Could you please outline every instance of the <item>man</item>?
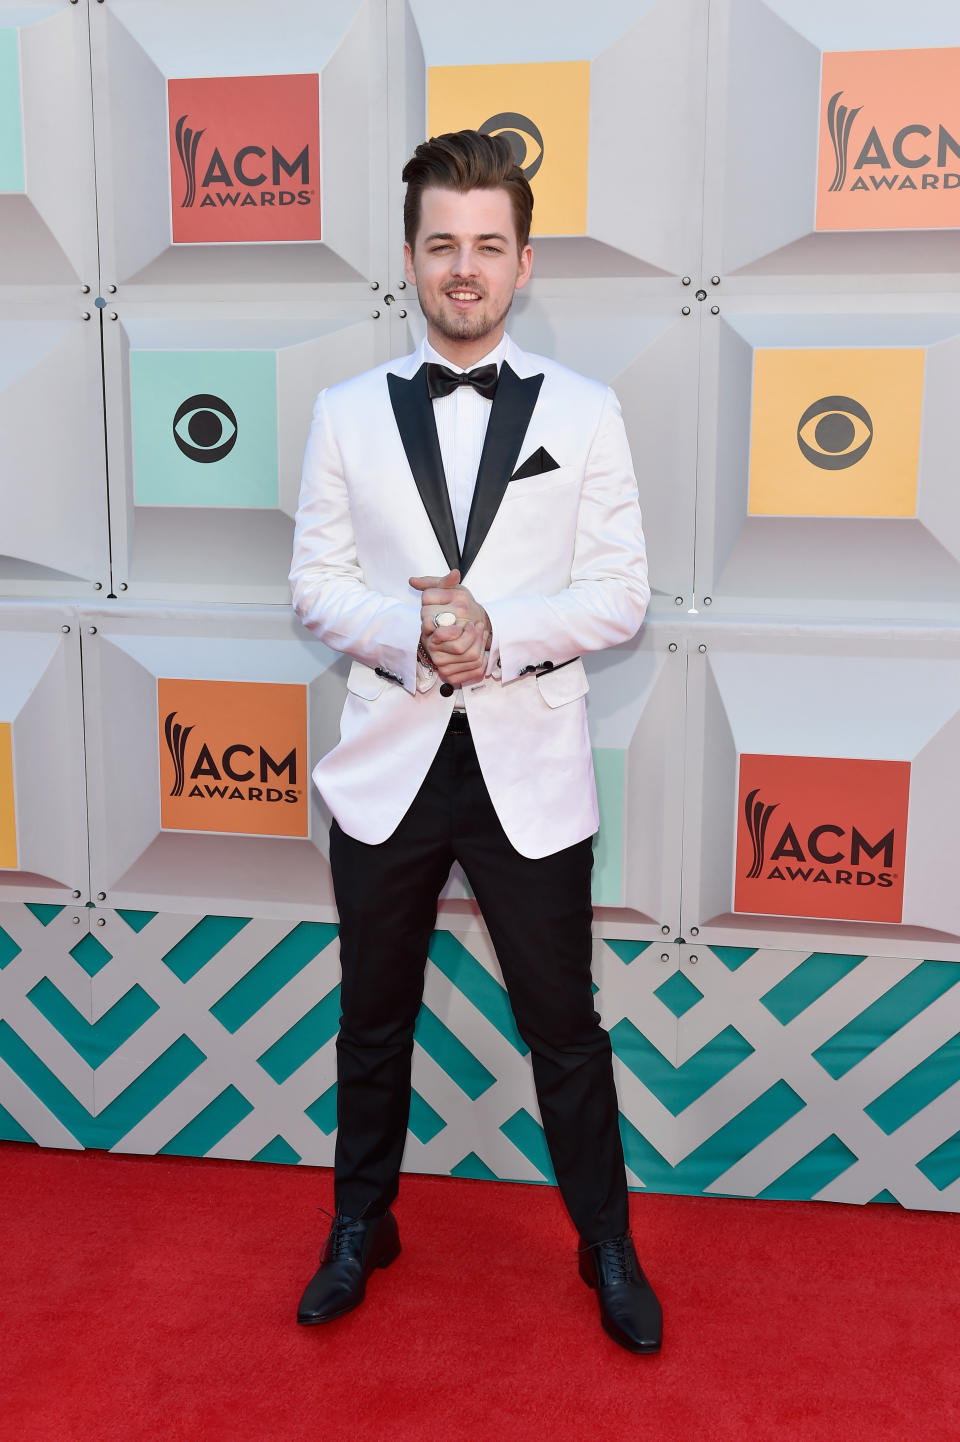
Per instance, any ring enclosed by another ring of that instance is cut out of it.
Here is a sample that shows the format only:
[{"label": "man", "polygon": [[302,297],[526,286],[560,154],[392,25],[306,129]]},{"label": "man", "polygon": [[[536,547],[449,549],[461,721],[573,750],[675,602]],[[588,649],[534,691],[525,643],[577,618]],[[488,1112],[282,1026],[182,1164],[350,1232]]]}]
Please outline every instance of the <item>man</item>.
[{"label": "man", "polygon": [[334,1221],[317,1270],[300,1303],[300,1322],[325,1322],[361,1303],[370,1271],[393,1261],[401,1248],[392,1212],[408,1119],[412,1041],[438,896],[454,859],[464,868],[494,944],[520,1032],[529,1047],[544,1129],[561,1192],[580,1237],[580,1273],[598,1293],[603,1326],[626,1349],[650,1353],[660,1348],[660,1307],[637,1262],[631,1239],[610,1044],[594,1010],[590,975],[592,838],[598,819],[584,698],[588,686],[580,655],[627,640],[638,629],[649,597],[636,486],[617,400],[606,387],[518,349],[504,333],[504,317],[531,273],[531,190],[502,139],[465,130],[421,144],[405,169],[405,266],[428,324],[420,350],[320,394],[306,453],[291,576],[294,604],[302,621],[327,644],[353,657],[339,743],[317,766],[313,776],[333,815],[329,853],[340,922],[342,981]]}]

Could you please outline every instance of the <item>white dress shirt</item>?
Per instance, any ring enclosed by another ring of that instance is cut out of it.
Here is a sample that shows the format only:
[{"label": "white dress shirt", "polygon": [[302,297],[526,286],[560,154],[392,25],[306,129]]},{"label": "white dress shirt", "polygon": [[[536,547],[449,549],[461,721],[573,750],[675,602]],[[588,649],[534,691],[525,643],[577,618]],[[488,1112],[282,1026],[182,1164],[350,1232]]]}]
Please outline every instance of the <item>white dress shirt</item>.
[{"label": "white dress shirt", "polygon": [[[459,546],[463,548],[492,401],[483,396],[471,386],[461,385],[448,395],[432,400],[442,460]],[[468,367],[456,365],[434,349],[427,340],[424,344],[424,357],[427,362],[442,364],[456,373],[493,363],[499,369],[506,351],[507,339],[505,334],[494,349]],[[458,687],[454,696],[454,706],[463,708],[462,690]],[[495,654],[491,642],[491,661]]]},{"label": "white dress shirt", "polygon": [[[439,440],[441,455],[459,544],[462,551],[492,402],[470,386],[460,385],[446,397],[439,397],[432,402]],[[427,340],[424,346],[424,357],[427,362],[441,364],[457,374],[493,363],[499,368],[505,354],[507,342],[505,334],[493,350],[469,367],[462,367],[451,362],[433,348]]]}]

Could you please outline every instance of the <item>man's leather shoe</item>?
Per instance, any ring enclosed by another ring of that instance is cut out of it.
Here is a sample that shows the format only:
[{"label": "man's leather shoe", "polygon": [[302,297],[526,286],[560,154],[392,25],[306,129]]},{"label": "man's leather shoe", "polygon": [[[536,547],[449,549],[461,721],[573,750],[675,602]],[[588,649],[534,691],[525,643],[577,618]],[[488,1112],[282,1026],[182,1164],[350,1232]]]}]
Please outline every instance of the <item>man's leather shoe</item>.
[{"label": "man's leather shoe", "polygon": [[353,1218],[340,1212],[336,1214],[320,1258],[320,1267],[308,1284],[299,1305],[297,1320],[302,1324],[322,1323],[343,1315],[364,1301],[367,1277],[376,1268],[385,1268],[399,1256],[401,1248],[396,1220],[390,1211],[382,1216],[371,1218]]},{"label": "man's leather shoe", "polygon": [[634,1353],[653,1353],[660,1350],[662,1335],[662,1314],[660,1304],[638,1263],[630,1232],[617,1237],[582,1248],[579,1255],[579,1271],[584,1282],[596,1289],[603,1328],[619,1345]]}]

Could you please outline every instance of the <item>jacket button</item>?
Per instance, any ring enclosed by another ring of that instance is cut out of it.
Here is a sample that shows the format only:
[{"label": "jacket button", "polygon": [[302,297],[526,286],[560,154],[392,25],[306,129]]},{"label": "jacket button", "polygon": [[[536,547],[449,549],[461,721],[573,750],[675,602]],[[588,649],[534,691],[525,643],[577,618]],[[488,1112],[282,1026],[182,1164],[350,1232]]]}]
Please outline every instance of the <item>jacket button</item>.
[{"label": "jacket button", "polygon": [[378,665],[375,669],[375,674],[379,677],[383,677],[385,673],[383,668]]},{"label": "jacket button", "polygon": [[554,662],[547,660],[540,663],[540,669],[547,671],[552,670],[554,666]]},{"label": "jacket button", "polygon": [[454,686],[448,682],[444,682],[440,685],[439,690],[440,694],[445,697],[450,697],[454,691]]}]

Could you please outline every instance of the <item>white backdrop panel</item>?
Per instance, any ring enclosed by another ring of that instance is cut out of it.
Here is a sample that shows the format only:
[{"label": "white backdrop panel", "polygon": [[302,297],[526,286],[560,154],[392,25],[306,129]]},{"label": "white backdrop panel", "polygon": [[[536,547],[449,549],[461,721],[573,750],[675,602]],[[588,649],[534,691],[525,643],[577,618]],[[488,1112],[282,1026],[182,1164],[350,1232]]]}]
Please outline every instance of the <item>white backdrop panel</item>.
[{"label": "white backdrop panel", "polygon": [[[289,604],[288,576],[303,453],[317,391],[386,359],[387,328],[356,302],[199,304],[176,301],[163,305],[127,304],[105,321],[105,369],[115,590],[144,598]],[[190,428],[198,416],[216,428],[216,443],[201,434],[201,446],[192,443]]]},{"label": "white backdrop panel", "polygon": [[[682,931],[703,944],[804,947],[891,955],[960,958],[960,909],[946,876],[952,856],[953,802],[960,776],[956,713],[960,707],[960,642],[954,630],[923,632],[877,625],[823,627],[709,621],[690,633]],[[740,815],[751,797],[770,809],[755,839],[753,876],[782,874],[758,890],[747,884],[751,858]],[[875,845],[890,830],[888,846]]]},{"label": "white backdrop panel", "polygon": [[102,424],[102,396],[99,331],[95,310],[82,311],[80,301],[65,304],[62,296],[45,302],[0,304],[0,427],[4,440],[4,459],[0,474],[0,509],[4,518],[0,540],[0,595],[73,595],[109,590],[109,546]]},{"label": "white backdrop panel", "polygon": [[[821,618],[885,616],[937,621],[956,618],[960,594],[960,544],[954,486],[954,397],[960,375],[960,312],[952,297],[939,298],[935,311],[927,299],[899,296],[848,297],[781,297],[774,312],[769,299],[738,297],[723,306],[721,316],[705,315],[701,376],[699,472],[696,537],[696,593],[727,613],[799,614]],[[852,432],[849,468],[821,470],[837,460],[818,448],[814,418],[802,426],[806,412],[819,402]],[[866,422],[846,414],[850,399],[868,402]],[[758,383],[758,360],[772,372],[762,390]],[[760,482],[773,499],[757,500]]]},{"label": "white backdrop panel", "polygon": [[[288,610],[141,611],[121,607],[84,616],[84,664],[93,890],[97,898],[118,905],[187,910],[198,905],[227,914],[331,919],[334,908],[326,852],[329,819],[311,783],[309,758],[321,756],[336,741],[347,664],[306,633]],[[178,736],[180,787],[168,768]],[[167,746],[161,736],[168,713],[172,716]]]},{"label": "white backdrop panel", "polygon": [[0,7],[0,71],[5,122],[0,139],[0,290],[11,288],[34,295],[50,286],[65,286],[80,292],[80,284],[97,285],[97,222],[95,194],[87,0],[68,5],[40,0],[2,0]]},{"label": "white backdrop panel", "polygon": [[[382,9],[371,0],[334,0],[322,6],[291,0],[266,12],[255,0],[209,0],[200,6],[181,0],[113,0],[109,6],[94,6],[91,22],[104,280],[135,296],[158,284],[203,285],[206,296],[240,295],[251,283],[280,290],[336,287],[338,296],[360,295],[385,262],[385,33]],[[205,217],[204,199],[225,223],[203,231],[204,239],[174,244],[171,217],[183,211],[186,194],[168,122],[168,80],[264,77],[281,77],[257,89],[192,86],[185,111],[196,147],[192,159],[197,185],[189,216]],[[317,115],[293,93],[288,77],[319,76],[320,174],[274,167],[274,146],[290,165],[308,142],[316,155]],[[297,217],[300,201],[280,202],[279,190],[300,185],[311,197],[303,212],[319,213],[320,232],[287,241],[285,207]],[[243,199],[252,199],[256,223],[248,221]],[[277,227],[263,223],[278,215]]]},{"label": "white backdrop panel", "polygon": [[[521,9],[500,0],[485,8],[483,25],[451,24],[450,9],[439,0],[409,0],[408,19],[395,12],[391,32],[391,56],[403,47],[406,96],[402,109],[394,111],[391,223],[401,214],[401,166],[425,134],[493,123],[490,130],[518,133],[535,194],[534,229],[540,274],[581,279],[591,276],[673,277],[696,266],[698,251],[707,6],[702,0],[643,0],[602,0],[588,10],[566,13],[560,25],[550,0],[533,0]],[[668,115],[671,143],[660,143]]]},{"label": "white backdrop panel", "polygon": [[[934,0],[904,6],[897,0],[879,0],[867,7],[789,0],[712,0],[704,206],[704,272],[719,271],[735,290],[802,290],[813,276],[819,286],[836,275],[834,288],[853,292],[878,286],[945,289],[960,268],[956,228],[927,228],[908,219],[904,229],[876,228],[873,219],[848,230],[817,228],[817,199],[829,190],[832,174],[817,173],[821,117],[825,125],[832,85],[820,92],[823,52],[912,51],[960,46],[960,21],[955,8]],[[913,172],[892,163],[892,142],[899,125],[926,123],[934,133],[932,162],[937,161],[937,129],[943,122],[957,139],[960,117],[946,94],[929,97],[933,106],[915,113],[912,74],[919,61],[908,53],[888,66],[884,112],[866,107],[849,129],[850,163],[855,168],[874,121],[881,128],[889,168],[878,170],[868,163],[846,182],[881,174],[898,187]],[[945,175],[960,170],[948,148],[945,165],[927,167],[941,194]],[[838,92],[849,109],[864,109],[855,89]],[[902,106],[896,100],[900,74],[908,87]],[[919,201],[926,215],[929,201],[916,181]]]},{"label": "white backdrop panel", "polygon": [[78,612],[71,608],[27,603],[0,607],[0,723],[5,723],[0,748],[7,751],[2,771],[12,770],[14,859],[10,857],[10,811],[0,806],[6,821],[2,849],[13,864],[0,870],[0,897],[8,901],[61,902],[88,897],[88,864]]}]

